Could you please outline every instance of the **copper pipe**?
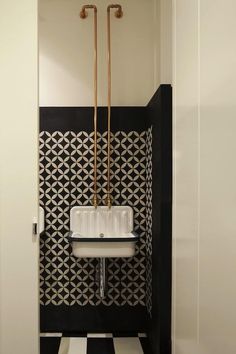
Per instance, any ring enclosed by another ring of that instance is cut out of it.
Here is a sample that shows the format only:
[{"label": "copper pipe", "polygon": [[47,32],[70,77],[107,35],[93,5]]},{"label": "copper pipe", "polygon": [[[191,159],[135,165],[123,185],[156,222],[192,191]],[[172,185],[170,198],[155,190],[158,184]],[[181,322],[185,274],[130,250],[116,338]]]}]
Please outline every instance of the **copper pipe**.
[{"label": "copper pipe", "polygon": [[93,9],[94,11],[94,189],[93,204],[96,209],[98,205],[97,190],[97,80],[98,65],[97,62],[97,7],[94,5],[84,5],[80,13],[80,17],[83,19],[87,18],[88,14],[86,10],[87,9]]},{"label": "copper pipe", "polygon": [[111,30],[110,13],[111,9],[116,9],[115,13],[115,17],[120,19],[123,15],[123,13],[121,5],[116,4],[112,4],[107,7],[107,35],[108,57],[108,109],[108,123],[107,142],[108,146],[107,151],[107,205],[110,209],[112,205],[112,202],[110,188],[110,175],[111,155],[111,85],[112,82],[111,77]]}]

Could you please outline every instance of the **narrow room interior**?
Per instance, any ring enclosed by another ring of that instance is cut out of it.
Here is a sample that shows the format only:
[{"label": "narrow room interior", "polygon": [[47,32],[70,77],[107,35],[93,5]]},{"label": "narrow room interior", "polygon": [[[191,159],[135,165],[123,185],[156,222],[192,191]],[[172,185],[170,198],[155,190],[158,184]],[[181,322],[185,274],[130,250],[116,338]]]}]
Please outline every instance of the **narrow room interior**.
[{"label": "narrow room interior", "polygon": [[231,0],[122,0],[116,3],[104,0],[88,3],[81,0],[0,0],[0,319],[0,354],[235,354],[236,309],[235,305],[236,289],[234,278],[236,240],[235,198],[236,108],[236,40],[236,2]]}]

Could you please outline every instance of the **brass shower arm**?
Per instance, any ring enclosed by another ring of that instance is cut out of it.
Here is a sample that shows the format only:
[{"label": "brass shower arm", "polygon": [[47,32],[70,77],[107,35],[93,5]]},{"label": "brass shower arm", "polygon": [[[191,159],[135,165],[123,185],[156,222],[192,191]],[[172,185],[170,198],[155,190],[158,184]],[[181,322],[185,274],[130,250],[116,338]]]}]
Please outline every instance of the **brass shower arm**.
[{"label": "brass shower arm", "polygon": [[96,5],[84,5],[82,8],[81,13],[80,11],[80,16],[83,20],[84,19],[88,17],[88,11],[87,13],[86,9],[94,9],[94,12],[97,13],[97,9]]},{"label": "brass shower arm", "polygon": [[110,209],[112,204],[110,188],[110,180],[111,150],[111,32],[110,15],[111,9],[116,9],[115,13],[115,17],[120,19],[123,15],[123,13],[121,5],[117,4],[112,4],[107,7],[107,40],[108,54],[107,58],[108,62],[108,122],[107,143],[107,196],[107,205]]},{"label": "brass shower arm", "polygon": [[111,9],[117,9],[117,11],[115,13],[115,17],[118,18],[124,17],[123,16],[122,6],[118,4],[112,4],[107,7],[107,11],[110,12]]},{"label": "brass shower arm", "polygon": [[94,189],[93,204],[96,209],[98,205],[97,190],[97,100],[97,85],[98,87],[97,80],[98,74],[97,49],[97,7],[94,5],[84,5],[80,13],[80,17],[83,19],[87,18],[88,14],[89,13],[85,10],[88,9],[93,9],[94,11]]}]

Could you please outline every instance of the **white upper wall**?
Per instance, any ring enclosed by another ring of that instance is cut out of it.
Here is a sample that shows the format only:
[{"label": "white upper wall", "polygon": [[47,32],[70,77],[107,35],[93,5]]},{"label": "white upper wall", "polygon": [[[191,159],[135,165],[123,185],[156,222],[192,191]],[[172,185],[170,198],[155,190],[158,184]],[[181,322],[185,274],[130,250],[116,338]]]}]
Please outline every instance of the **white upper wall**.
[{"label": "white upper wall", "polygon": [[157,87],[161,84],[172,84],[172,0],[154,0],[154,34],[155,32],[154,41],[154,69],[155,83],[155,87]]},{"label": "white upper wall", "polygon": [[[80,9],[86,2],[75,0],[39,0],[39,33],[40,55],[40,106],[93,106],[93,12],[89,11],[89,17],[85,20],[81,20],[79,16]],[[158,74],[154,71],[160,69],[155,61],[155,45],[158,35],[155,31],[155,26],[154,22],[157,18],[155,11],[157,0],[127,0],[118,2],[123,6],[124,16],[120,21],[112,15],[112,105],[142,106],[147,104],[149,100],[159,85]],[[112,1],[102,0],[95,0],[98,8],[98,56],[99,60],[98,105],[107,106],[107,39],[106,22],[107,6]]]},{"label": "white upper wall", "polygon": [[160,28],[160,40],[159,47],[160,57],[159,61],[160,69],[159,67],[160,77],[160,83],[165,84],[172,84],[172,0],[157,0],[160,4],[158,10],[157,24],[159,24]]}]

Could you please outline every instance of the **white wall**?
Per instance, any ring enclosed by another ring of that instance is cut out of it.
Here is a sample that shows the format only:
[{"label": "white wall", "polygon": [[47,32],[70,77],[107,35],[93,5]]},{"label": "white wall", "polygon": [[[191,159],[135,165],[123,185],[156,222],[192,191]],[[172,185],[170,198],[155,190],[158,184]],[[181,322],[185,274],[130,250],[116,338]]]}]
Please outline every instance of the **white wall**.
[{"label": "white wall", "polygon": [[154,21],[155,25],[154,34],[154,53],[155,61],[154,74],[157,88],[161,84],[172,84],[172,0],[154,0],[154,13],[155,19]]},{"label": "white wall", "polygon": [[236,2],[231,0],[220,1],[210,0],[174,0],[174,97],[175,101],[174,116],[175,173],[174,184],[174,217],[173,234],[174,238],[173,291],[173,354],[234,354],[236,350],[235,334],[236,324],[236,308],[235,304],[236,292],[235,272],[236,268],[236,197],[235,188],[236,172],[235,163],[236,141],[235,137],[236,127],[236,67],[235,63],[236,44],[235,40],[236,30],[235,16],[236,10]]},{"label": "white wall", "polygon": [[32,239],[32,225],[33,217],[37,215],[38,203],[37,199],[38,191],[38,161],[37,157],[38,125],[37,48],[37,0],[24,0],[18,1],[0,0],[0,120],[1,124],[0,135],[0,354],[26,353],[37,354],[39,349],[39,320],[38,311],[39,303],[38,294],[39,290],[38,281],[38,240]]},{"label": "white wall", "polygon": [[[39,16],[40,70],[40,106],[93,106],[93,12],[89,12],[89,17],[85,20],[80,20],[79,13],[84,1],[79,0],[39,0]],[[112,15],[112,52],[113,94],[112,105],[146,105],[157,88],[154,73],[155,60],[154,55],[154,46],[155,40],[154,21],[156,16],[154,12],[155,0],[125,0],[118,2],[123,5],[124,16],[120,21]],[[107,106],[107,40],[106,23],[107,5],[112,2],[108,0],[97,0],[98,13],[99,35],[98,41],[99,59],[99,105]]]}]

